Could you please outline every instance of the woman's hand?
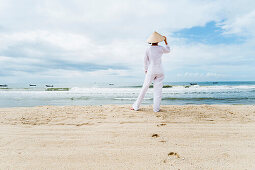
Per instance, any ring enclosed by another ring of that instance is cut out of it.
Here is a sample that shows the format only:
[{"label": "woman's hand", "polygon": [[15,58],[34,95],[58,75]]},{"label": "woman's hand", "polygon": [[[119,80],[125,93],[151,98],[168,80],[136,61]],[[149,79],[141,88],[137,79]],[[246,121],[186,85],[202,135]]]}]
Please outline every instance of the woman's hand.
[{"label": "woman's hand", "polygon": [[164,37],[164,41],[166,45],[168,45],[166,36],[162,36]]}]

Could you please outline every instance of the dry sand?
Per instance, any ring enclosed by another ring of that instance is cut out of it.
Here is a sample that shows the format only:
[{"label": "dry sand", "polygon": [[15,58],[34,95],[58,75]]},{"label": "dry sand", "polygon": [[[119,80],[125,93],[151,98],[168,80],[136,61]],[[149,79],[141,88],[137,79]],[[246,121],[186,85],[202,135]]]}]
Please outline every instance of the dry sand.
[{"label": "dry sand", "polygon": [[130,111],[130,105],[105,105],[101,106],[46,106],[11,108],[0,108],[0,169],[110,169],[223,169],[255,169],[255,105],[199,105],[177,106],[162,106],[162,111],[157,113],[152,112],[152,106],[142,106],[141,111]]}]

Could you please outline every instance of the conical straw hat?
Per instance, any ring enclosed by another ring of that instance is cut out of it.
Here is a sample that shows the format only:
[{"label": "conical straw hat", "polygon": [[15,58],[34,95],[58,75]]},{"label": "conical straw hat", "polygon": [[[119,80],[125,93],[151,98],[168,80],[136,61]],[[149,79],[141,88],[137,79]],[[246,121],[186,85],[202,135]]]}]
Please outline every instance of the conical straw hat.
[{"label": "conical straw hat", "polygon": [[148,43],[157,43],[163,41],[165,38],[161,35],[155,31],[147,40]]}]

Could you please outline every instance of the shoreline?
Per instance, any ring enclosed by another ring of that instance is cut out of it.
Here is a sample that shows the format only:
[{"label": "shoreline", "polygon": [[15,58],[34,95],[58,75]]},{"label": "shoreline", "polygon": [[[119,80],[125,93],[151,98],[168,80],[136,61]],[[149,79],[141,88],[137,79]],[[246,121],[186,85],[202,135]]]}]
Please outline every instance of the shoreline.
[{"label": "shoreline", "polygon": [[255,149],[255,105],[161,105],[162,112],[153,113],[151,105],[142,105],[140,111],[134,111],[130,110],[131,105],[103,105],[101,106],[44,106],[28,107],[0,108],[0,161],[0,169],[54,169],[58,166],[58,169],[254,169]]},{"label": "shoreline", "polygon": [[[131,107],[132,105],[131,103],[125,104],[120,104],[116,103],[118,104],[96,104],[72,105],[40,105],[22,106],[0,106],[0,110],[3,109],[9,109],[22,108],[26,108],[43,107],[102,107],[107,106],[114,107],[112,106],[120,107],[118,106],[125,107]],[[221,104],[174,104],[160,105],[163,107],[180,106],[255,106],[255,104],[247,104],[243,103],[237,104],[238,103],[228,104],[223,103]],[[141,111],[149,106],[152,110],[153,104],[151,103],[144,103],[141,105],[141,109],[143,109],[138,111]],[[149,100],[151,100],[150,98]],[[162,112],[161,110],[160,112]]]},{"label": "shoreline", "polygon": [[[116,116],[128,119],[132,119],[132,117],[126,117],[125,113],[135,116],[139,115],[143,117],[147,117],[150,116],[151,120],[155,121],[154,118],[160,118],[171,121],[178,120],[189,123],[196,122],[212,122],[216,123],[223,122],[255,122],[255,105],[236,104],[230,105],[223,104],[221,105],[209,105],[205,104],[197,105],[161,105],[160,112],[154,112],[151,104],[145,105],[141,105],[140,110],[136,111],[130,110],[132,105],[128,104],[124,105],[113,104],[109,105],[88,105],[78,106],[74,105],[66,106],[58,106],[48,105],[42,106],[20,107],[12,107],[0,108],[0,118],[1,124],[6,124],[11,119],[10,123],[22,124],[22,120],[26,118],[26,120],[33,121],[37,120],[42,123],[45,124],[49,123],[49,125],[56,123],[55,118],[57,119],[60,117],[66,118],[65,122],[79,121],[83,119],[84,121],[88,121],[98,114],[101,114],[105,116]],[[7,117],[10,117],[10,119],[4,119]]]}]

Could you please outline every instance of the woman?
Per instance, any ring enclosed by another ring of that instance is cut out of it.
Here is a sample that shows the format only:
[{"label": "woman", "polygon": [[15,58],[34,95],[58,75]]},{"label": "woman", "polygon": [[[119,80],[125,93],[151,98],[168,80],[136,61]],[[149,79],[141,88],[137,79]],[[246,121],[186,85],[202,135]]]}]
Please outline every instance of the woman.
[{"label": "woman", "polygon": [[[160,106],[162,95],[162,89],[163,85],[164,73],[161,62],[161,58],[163,54],[164,53],[168,53],[170,52],[170,48],[168,45],[166,37],[159,34],[159,33],[155,32],[148,38],[147,42],[151,44],[151,46],[146,50],[146,54],[144,60],[145,74],[146,74],[142,89],[136,101],[132,106],[131,110],[139,110],[140,105],[152,81],[154,81],[154,85],[153,83],[154,88],[153,109],[154,113],[160,111]],[[166,46],[164,47],[157,44],[160,42],[164,41]]]}]

